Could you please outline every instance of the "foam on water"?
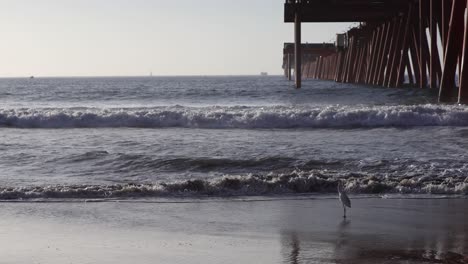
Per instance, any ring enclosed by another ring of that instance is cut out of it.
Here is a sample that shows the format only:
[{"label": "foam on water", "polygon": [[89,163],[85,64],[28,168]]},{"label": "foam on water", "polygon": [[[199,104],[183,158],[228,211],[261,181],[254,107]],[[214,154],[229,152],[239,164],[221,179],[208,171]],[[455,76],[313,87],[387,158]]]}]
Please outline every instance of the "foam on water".
[{"label": "foam on water", "polygon": [[94,199],[117,198],[166,197],[180,196],[185,197],[194,197],[203,195],[218,196],[255,196],[285,194],[336,193],[338,180],[345,182],[345,189],[352,194],[449,194],[468,195],[468,177],[428,177],[424,176],[404,177],[380,177],[363,174],[349,173],[341,175],[326,172],[308,171],[301,171],[297,170],[290,173],[280,174],[272,173],[265,175],[226,176],[210,179],[202,179],[167,182],[162,182],[151,184],[125,184],[103,185],[67,185],[0,188],[0,200],[56,199]]},{"label": "foam on water", "polygon": [[[0,144],[0,200],[65,199],[111,199],[147,197],[255,196],[283,194],[336,193],[336,181],[345,180],[348,191],[353,194],[412,195],[428,194],[467,195],[466,139],[468,134],[468,106],[434,104],[437,100],[428,89],[377,89],[372,87],[317,81],[306,81],[302,90],[290,89],[290,83],[278,77],[267,78],[247,77],[175,78],[110,78],[16,79],[0,81],[0,129],[2,133]],[[118,128],[149,128],[145,129],[122,129]]]},{"label": "foam on water", "polygon": [[56,108],[34,109],[0,109],[0,127],[26,128],[101,128],[105,127],[166,128],[170,127],[223,129],[236,128],[250,129],[261,128],[277,128],[281,129],[292,128],[354,128],[435,126],[468,126],[468,106],[444,105],[430,105],[365,106],[321,106],[311,107],[303,106],[291,107],[287,106],[253,107],[242,106],[230,107],[189,107],[177,106],[169,107],[108,109],[90,108]]}]

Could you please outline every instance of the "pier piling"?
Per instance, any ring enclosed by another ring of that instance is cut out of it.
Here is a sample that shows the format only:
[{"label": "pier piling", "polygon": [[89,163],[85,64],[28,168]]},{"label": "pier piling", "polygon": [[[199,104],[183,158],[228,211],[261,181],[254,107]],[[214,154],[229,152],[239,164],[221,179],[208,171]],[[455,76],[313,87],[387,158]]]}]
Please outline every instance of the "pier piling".
[{"label": "pier piling", "polygon": [[[388,87],[396,87],[411,86],[439,90],[439,102],[451,102],[468,103],[468,55],[466,51],[468,47],[468,23],[465,19],[467,0],[338,0],[330,1],[308,0],[285,0],[285,23],[294,23],[295,34],[294,57],[295,84],[297,88],[301,88],[301,81],[308,78],[330,80],[338,82],[367,84]],[[305,44],[301,44],[301,23],[313,23],[316,22],[359,22],[359,25],[340,35],[332,52],[326,54],[319,50],[315,50],[304,53]],[[343,35],[345,40],[341,41]]]},{"label": "pier piling", "polygon": [[299,9],[297,9],[295,13],[295,84],[297,89],[301,88],[302,79],[301,58],[302,60],[301,46],[302,42],[301,41],[301,18]]}]

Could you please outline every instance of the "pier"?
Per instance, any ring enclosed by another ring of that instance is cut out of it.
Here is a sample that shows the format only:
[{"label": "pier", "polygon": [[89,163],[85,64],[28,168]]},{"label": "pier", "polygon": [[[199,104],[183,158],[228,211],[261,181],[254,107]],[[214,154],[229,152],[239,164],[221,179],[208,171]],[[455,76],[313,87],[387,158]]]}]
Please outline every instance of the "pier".
[{"label": "pier", "polygon": [[[465,20],[467,0],[339,0],[329,1],[307,0],[285,0],[285,23],[294,23],[295,43],[285,43],[283,68],[286,77],[292,80],[291,70],[294,69],[295,88],[301,88],[303,79],[312,78],[347,83],[355,83],[393,88],[397,87],[410,86],[438,91],[440,102],[449,102],[468,103],[468,64],[466,54],[468,47],[468,24]],[[301,23],[317,23],[318,22],[359,22],[359,25],[342,34],[337,34],[337,41],[332,47],[328,44],[301,44]]]},{"label": "pier", "polygon": [[[336,54],[336,49],[335,44],[331,43],[321,43],[317,44],[301,44],[301,60],[303,67],[302,74],[303,72],[303,78],[316,78],[318,72],[322,72],[320,68],[316,65],[323,65],[319,63],[322,58],[327,58],[332,55]],[[283,51],[283,68],[286,79],[292,80],[292,70],[295,69],[295,43],[285,43]]]}]

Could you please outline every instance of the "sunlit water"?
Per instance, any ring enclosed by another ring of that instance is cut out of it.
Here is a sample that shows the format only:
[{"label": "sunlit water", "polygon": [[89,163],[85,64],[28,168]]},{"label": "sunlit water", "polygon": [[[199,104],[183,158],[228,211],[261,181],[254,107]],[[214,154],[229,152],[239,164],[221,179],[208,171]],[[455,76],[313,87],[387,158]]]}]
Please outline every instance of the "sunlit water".
[{"label": "sunlit water", "polygon": [[429,194],[468,195],[468,107],[456,105],[438,105],[430,91],[410,89],[387,89],[319,81],[307,81],[301,90],[292,89],[291,83],[280,77],[160,77],[154,78],[106,78],[0,79],[0,199],[55,198],[115,198],[193,196],[260,195],[335,192],[337,179],[344,179],[349,192],[360,194]]}]

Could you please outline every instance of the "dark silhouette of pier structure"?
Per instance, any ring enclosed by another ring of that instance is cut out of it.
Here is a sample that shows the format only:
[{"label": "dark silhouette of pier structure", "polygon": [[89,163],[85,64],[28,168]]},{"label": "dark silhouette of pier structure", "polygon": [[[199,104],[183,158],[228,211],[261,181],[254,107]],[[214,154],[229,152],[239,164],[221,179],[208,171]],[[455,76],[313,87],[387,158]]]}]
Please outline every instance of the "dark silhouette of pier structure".
[{"label": "dark silhouette of pier structure", "polygon": [[[302,78],[311,78],[326,77],[318,74],[323,72],[325,72],[321,69],[332,65],[330,64],[321,63],[322,58],[329,58],[329,56],[336,54],[336,49],[335,44],[331,43],[323,43],[321,44],[302,44],[301,47],[302,74]],[[294,43],[285,43],[283,53],[283,69],[286,77],[290,80],[292,80],[292,70],[295,69],[295,54]],[[330,76],[327,76],[330,80]]]},{"label": "dark silhouette of pier structure", "polygon": [[[438,92],[440,102],[451,102],[468,103],[468,23],[465,19],[468,0],[326,0],[285,0],[285,23],[294,23],[295,33],[295,44],[285,44],[285,62],[283,66],[287,77],[291,78],[290,69],[294,68],[296,88],[300,88],[303,78],[324,79],[347,83],[356,83],[389,87],[401,87],[405,85],[433,89]],[[351,29],[343,35],[339,35],[337,45],[330,54],[325,54],[321,51],[311,52],[307,45],[301,43],[301,24],[315,22],[359,22],[359,26]],[[288,67],[292,62],[294,67]]]}]

